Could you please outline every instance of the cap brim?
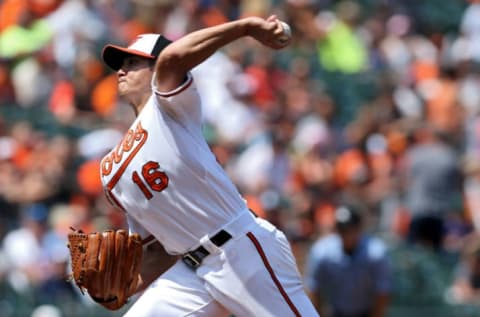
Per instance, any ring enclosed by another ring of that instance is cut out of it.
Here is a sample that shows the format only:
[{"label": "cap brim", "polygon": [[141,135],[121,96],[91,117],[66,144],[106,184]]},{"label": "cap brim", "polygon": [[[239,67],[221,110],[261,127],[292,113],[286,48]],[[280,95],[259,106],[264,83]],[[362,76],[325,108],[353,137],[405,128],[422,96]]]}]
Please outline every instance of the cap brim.
[{"label": "cap brim", "polygon": [[102,58],[106,65],[116,71],[122,66],[123,61],[126,57],[134,55],[134,56],[138,56],[151,59],[155,59],[155,56],[150,55],[140,51],[129,49],[114,45],[106,45],[103,49],[102,54]]}]

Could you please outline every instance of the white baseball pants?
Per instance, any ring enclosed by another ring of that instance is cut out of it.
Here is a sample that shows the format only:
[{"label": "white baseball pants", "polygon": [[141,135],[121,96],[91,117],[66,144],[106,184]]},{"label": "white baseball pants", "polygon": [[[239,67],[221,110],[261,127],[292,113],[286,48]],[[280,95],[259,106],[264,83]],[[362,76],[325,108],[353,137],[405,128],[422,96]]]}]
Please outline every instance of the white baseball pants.
[{"label": "white baseball pants", "polygon": [[237,317],[253,316],[258,317],[319,316],[306,294],[289,243],[284,234],[267,221],[252,216],[248,211],[223,228],[233,236],[221,247],[216,246],[206,237],[200,242],[210,253],[195,271],[180,260],[160,277],[150,285],[124,317],[158,317],[203,316],[210,317],[235,315]]}]

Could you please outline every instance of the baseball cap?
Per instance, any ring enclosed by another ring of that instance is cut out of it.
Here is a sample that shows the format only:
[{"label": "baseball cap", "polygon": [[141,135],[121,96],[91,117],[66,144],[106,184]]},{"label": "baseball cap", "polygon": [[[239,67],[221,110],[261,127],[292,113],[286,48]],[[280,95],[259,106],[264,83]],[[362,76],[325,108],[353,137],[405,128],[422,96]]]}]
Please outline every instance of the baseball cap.
[{"label": "baseball cap", "polygon": [[163,49],[172,42],[160,34],[148,33],[150,34],[140,34],[126,47],[109,44],[104,47],[102,53],[102,58],[106,65],[114,70],[118,70],[126,57],[134,55],[155,60]]},{"label": "baseball cap", "polygon": [[361,222],[361,216],[358,210],[352,206],[346,205],[340,205],[335,211],[335,221],[336,227],[340,230],[358,226]]}]

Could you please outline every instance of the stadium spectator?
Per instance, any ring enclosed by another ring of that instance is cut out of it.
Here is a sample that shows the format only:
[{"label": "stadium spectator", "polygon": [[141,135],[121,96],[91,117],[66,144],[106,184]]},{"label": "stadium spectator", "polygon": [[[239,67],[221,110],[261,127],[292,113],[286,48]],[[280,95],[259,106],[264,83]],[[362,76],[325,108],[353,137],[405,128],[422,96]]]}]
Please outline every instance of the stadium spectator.
[{"label": "stadium spectator", "polygon": [[364,234],[362,227],[362,217],[359,211],[352,206],[340,205],[335,212],[335,222],[336,232],[321,238],[313,245],[310,251],[305,274],[306,283],[322,316],[343,317],[381,317],[386,315],[391,287],[391,280],[389,264],[386,254],[386,246],[380,239]]},{"label": "stadium spectator", "polygon": [[404,163],[406,168],[405,191],[405,204],[411,214],[412,218],[410,227],[409,238],[412,242],[431,243],[434,249],[439,249],[442,245],[446,227],[446,222],[450,214],[460,213],[462,206],[463,185],[462,180],[463,175],[457,152],[448,142],[444,133],[429,127],[421,127],[414,133],[414,142],[407,152]]}]

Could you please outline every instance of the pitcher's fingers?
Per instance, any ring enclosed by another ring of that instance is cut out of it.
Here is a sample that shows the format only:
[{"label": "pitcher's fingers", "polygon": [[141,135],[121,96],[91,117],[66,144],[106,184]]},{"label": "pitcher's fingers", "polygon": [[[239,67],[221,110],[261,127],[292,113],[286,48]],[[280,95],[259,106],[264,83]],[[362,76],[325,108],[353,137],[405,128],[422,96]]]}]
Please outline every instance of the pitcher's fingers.
[{"label": "pitcher's fingers", "polygon": [[281,21],[277,19],[275,22],[276,23],[276,27],[274,33],[274,34],[278,36],[279,35],[283,35],[284,29],[283,31],[283,27]]},{"label": "pitcher's fingers", "polygon": [[278,18],[276,15],[270,15],[266,20],[266,21],[271,22],[279,19]]}]

